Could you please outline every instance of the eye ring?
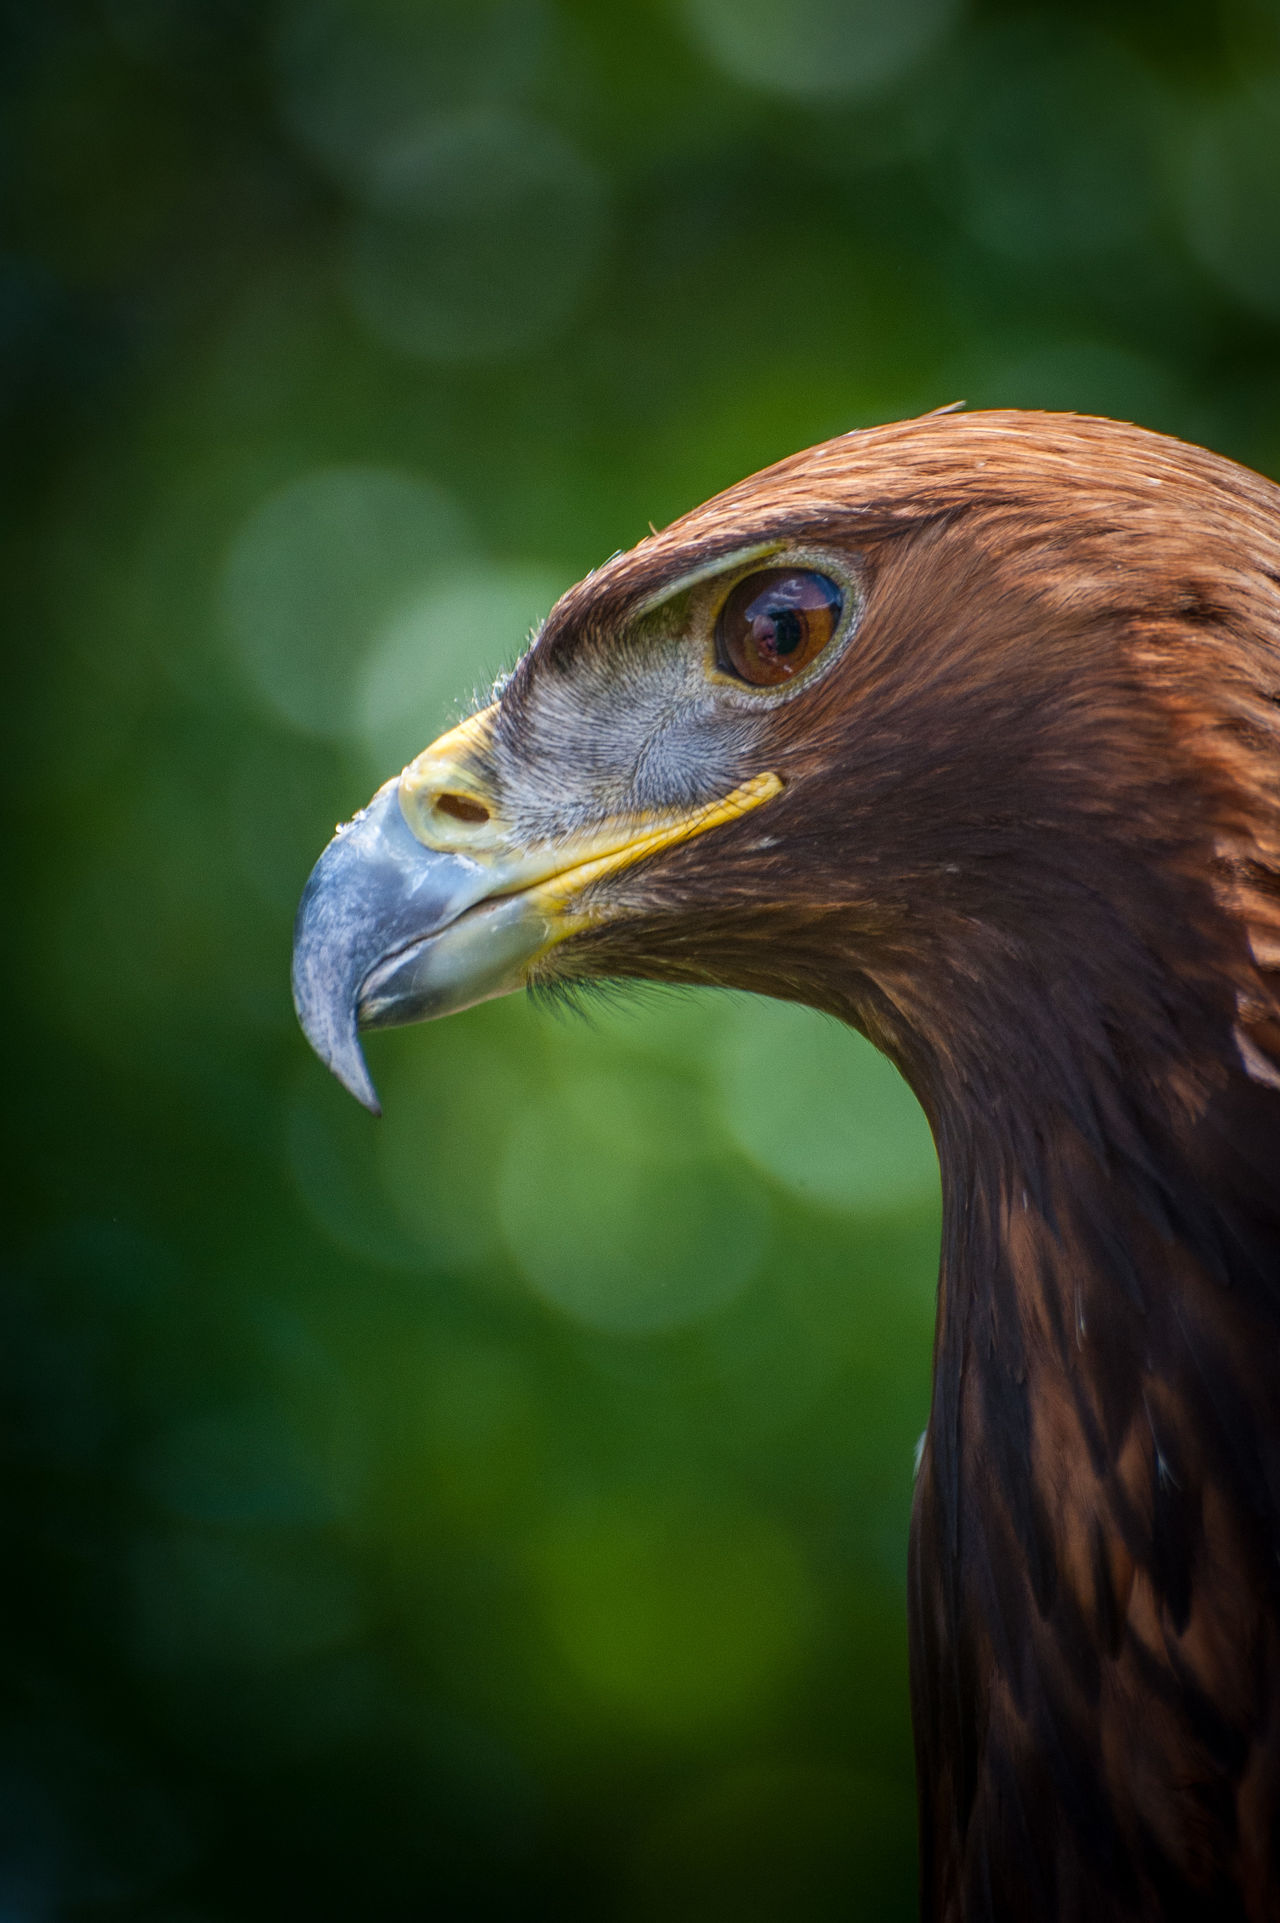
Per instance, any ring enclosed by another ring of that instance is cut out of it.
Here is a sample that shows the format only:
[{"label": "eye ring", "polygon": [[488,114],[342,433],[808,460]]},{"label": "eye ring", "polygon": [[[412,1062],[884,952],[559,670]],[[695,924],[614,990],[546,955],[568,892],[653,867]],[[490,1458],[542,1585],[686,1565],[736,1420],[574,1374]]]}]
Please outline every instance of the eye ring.
[{"label": "eye ring", "polygon": [[817,570],[792,566],[759,570],[739,579],[723,603],[715,625],[715,659],[721,671],[750,686],[762,688],[782,687],[803,673],[830,643],[839,628],[845,595],[835,581]]}]

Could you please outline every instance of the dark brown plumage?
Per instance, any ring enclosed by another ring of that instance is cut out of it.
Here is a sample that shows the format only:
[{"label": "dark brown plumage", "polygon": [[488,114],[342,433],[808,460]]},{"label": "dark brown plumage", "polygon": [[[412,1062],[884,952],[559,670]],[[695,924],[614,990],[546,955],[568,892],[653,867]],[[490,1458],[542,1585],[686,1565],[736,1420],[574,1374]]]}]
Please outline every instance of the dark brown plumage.
[{"label": "dark brown plumage", "polygon": [[[925,1915],[935,1919],[1280,1918],[1280,490],[1219,458],[1136,429],[1072,417],[946,414],[841,438],[756,475],[610,563],[560,601],[528,654],[452,756],[406,772],[399,795],[412,827],[415,779],[438,804],[471,795],[501,863],[565,849],[573,904],[518,979],[643,978],[725,984],[810,1003],[860,1027],[902,1067],[932,1121],[945,1201],[933,1402],[912,1517],[910,1608]],[[749,570],[788,564],[839,582],[849,613],[827,657],[783,691],[736,688],[707,651],[719,608]],[[601,824],[641,824],[711,803],[767,770],[782,790],[739,816],[594,875],[569,860]],[[348,990],[364,1021],[378,1019],[373,970]],[[417,824],[427,847],[462,845]]]}]

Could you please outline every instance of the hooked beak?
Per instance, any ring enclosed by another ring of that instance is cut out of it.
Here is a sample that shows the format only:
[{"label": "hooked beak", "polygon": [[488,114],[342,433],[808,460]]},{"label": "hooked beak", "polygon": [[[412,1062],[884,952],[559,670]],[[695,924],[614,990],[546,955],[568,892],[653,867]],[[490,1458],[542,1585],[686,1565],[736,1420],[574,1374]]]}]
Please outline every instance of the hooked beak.
[{"label": "hooked beak", "polygon": [[459,922],[491,895],[493,875],[466,855],[427,848],[409,831],[393,781],[380,790],[368,807],[340,829],[312,871],[301,900],[295,925],[292,980],[295,1008],[311,1046],[346,1088],[374,1114],[381,1112],[359,1041],[359,1030],[401,1024],[449,1013],[522,986],[522,969],[545,944],[550,931],[519,895],[500,898],[464,929]]},{"label": "hooked beak", "polygon": [[338,831],[310,874],[295,922],[292,980],[295,1008],[310,1045],[346,1088],[374,1114],[381,1112],[359,1041],[360,1030],[405,1024],[449,1014],[522,987],[542,955],[597,917],[578,900],[590,882],[748,811],[781,790],[776,775],[759,775],[723,799],[669,819],[608,822],[595,832],[553,845],[525,846],[500,819],[478,771],[478,751],[488,743],[491,709],[442,737]]}]

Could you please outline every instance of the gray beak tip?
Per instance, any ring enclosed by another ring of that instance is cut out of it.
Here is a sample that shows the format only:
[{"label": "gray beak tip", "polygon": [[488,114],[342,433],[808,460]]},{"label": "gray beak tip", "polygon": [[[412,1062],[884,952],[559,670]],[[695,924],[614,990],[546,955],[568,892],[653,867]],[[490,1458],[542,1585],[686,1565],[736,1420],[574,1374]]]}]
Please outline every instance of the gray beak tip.
[{"label": "gray beak tip", "polygon": [[[420,944],[488,892],[489,877],[475,862],[425,847],[412,836],[400,809],[394,780],[336,834],[314,867],[303,894],[295,923],[292,979],[294,1003],[303,1031],[315,1052],[348,1091],[376,1117],[382,1110],[362,1053],[360,1027],[386,1026],[440,1012],[440,997],[426,998],[414,975],[413,958]],[[378,980],[389,969],[406,973],[406,982],[384,993],[381,1006],[371,1005],[365,992],[370,979]]]},{"label": "gray beak tip", "polygon": [[375,1116],[381,1116],[381,1106],[366,1064],[358,1033],[356,1009],[347,984],[331,978],[334,971],[324,968],[324,955],[295,956],[293,991],[295,1009],[307,1040],[317,1055],[347,1091]]},{"label": "gray beak tip", "polygon": [[375,1118],[381,1118],[382,1109],[376,1088],[369,1073],[359,1043],[353,1039],[350,1047],[329,1055],[317,1050],[325,1064],[345,1089]]},{"label": "gray beak tip", "polygon": [[375,1119],[381,1119],[383,1111],[376,1090],[366,1070],[362,1087],[353,1080],[342,1074],[339,1078],[348,1090]]}]

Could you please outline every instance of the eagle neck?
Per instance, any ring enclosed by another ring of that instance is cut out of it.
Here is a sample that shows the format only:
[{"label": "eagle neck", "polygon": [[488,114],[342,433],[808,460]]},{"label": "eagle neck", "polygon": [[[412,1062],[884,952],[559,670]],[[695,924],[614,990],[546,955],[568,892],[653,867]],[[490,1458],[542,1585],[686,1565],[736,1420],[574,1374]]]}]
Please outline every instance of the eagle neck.
[{"label": "eagle neck", "polygon": [[[1119,1030],[1101,1022],[1063,1042],[1047,1020],[1004,1060],[955,1049],[922,1087],[943,1163],[944,1227],[932,1412],[913,1514],[911,1630],[927,1915],[965,1918],[1264,1917],[1280,1873],[1271,1826],[1280,1786],[1280,1094],[1249,1079],[1233,1041],[1229,1010],[1209,1000]],[[1169,1052],[1138,1057],[1134,1045],[1165,1026]]]}]

